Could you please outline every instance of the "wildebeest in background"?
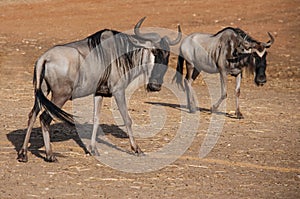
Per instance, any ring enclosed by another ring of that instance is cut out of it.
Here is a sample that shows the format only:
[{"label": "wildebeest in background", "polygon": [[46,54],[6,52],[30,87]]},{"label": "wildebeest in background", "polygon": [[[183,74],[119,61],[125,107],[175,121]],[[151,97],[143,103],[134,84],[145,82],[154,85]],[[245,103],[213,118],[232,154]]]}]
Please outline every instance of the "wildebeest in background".
[{"label": "wildebeest in background", "polygon": [[178,84],[182,84],[183,65],[185,60],[187,72],[184,82],[187,94],[188,106],[190,112],[196,112],[195,102],[195,98],[191,84],[197,77],[201,71],[212,74],[215,73],[219,73],[221,82],[221,97],[211,108],[212,111],[216,111],[222,101],[227,97],[227,75],[229,74],[236,77],[236,85],[235,89],[236,97],[236,111],[235,113],[238,119],[244,118],[239,107],[240,86],[242,75],[242,68],[246,67],[255,73],[254,81],[258,86],[266,83],[266,77],[265,73],[266,67],[266,58],[267,54],[266,49],[270,47],[274,40],[273,36],[269,33],[268,34],[271,39],[266,43],[260,42],[253,39],[242,30],[238,28],[227,27],[213,35],[210,34],[194,33],[186,37],[182,42],[180,48],[180,53],[178,57],[177,72],[174,78]]},{"label": "wildebeest in background", "polygon": [[[54,117],[58,119],[74,125],[74,120],[72,115],[62,110],[61,107],[69,100],[94,94],[94,120],[90,151],[96,154],[95,140],[99,122],[99,118],[103,97],[109,97],[114,96],[120,112],[126,126],[130,141],[131,147],[135,153],[141,153],[141,150],[135,141],[132,132],[132,122],[128,112],[125,96],[125,90],[129,83],[140,75],[144,75],[148,91],[159,91],[166,71],[170,52],[169,45],[174,45],[180,42],[182,36],[180,26],[178,26],[178,35],[176,39],[170,40],[167,36],[161,37],[156,33],[140,33],[139,29],[145,18],[142,18],[136,25],[134,31],[135,35],[130,35],[113,30],[102,30],[82,40],[63,45],[56,46],[50,49],[41,56],[36,62],[33,81],[35,90],[35,99],[33,108],[29,114],[28,127],[23,145],[21,149],[18,153],[18,160],[24,162],[28,160],[27,153],[29,140],[33,125],[39,112],[43,108],[44,110],[40,117],[42,131],[46,152],[46,161],[57,161],[51,149],[49,134],[49,125]],[[45,97],[51,92],[51,101]]]}]

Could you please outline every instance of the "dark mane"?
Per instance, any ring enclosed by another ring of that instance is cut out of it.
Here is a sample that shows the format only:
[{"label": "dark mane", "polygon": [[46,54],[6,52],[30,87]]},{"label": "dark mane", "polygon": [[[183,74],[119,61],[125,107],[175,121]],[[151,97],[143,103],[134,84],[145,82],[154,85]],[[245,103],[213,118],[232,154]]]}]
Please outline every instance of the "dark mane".
[{"label": "dark mane", "polygon": [[115,30],[106,29],[102,29],[104,30],[101,30],[87,37],[88,41],[88,46],[89,44],[90,49],[94,48],[101,44],[101,37],[103,33],[107,31],[111,31],[112,32],[114,36],[118,34],[119,36],[123,35],[124,38],[125,34]]},{"label": "dark mane", "polygon": [[[130,35],[120,32],[113,30],[105,29],[95,33],[87,38],[87,42],[91,52],[93,52],[93,55],[100,61],[102,65],[106,66],[105,69],[104,74],[101,78],[98,84],[98,91],[101,95],[106,96],[110,95],[109,91],[105,91],[107,88],[107,80],[111,73],[111,68],[113,64],[116,67],[121,77],[129,74],[128,72],[133,68],[142,64],[142,60],[141,53],[146,49],[136,45],[131,41],[131,37],[134,38],[134,35]],[[107,32],[111,32],[108,34],[109,38],[103,38],[103,35]]]},{"label": "dark mane", "polygon": [[216,36],[221,33],[227,30],[231,30],[235,32],[236,32],[236,28],[231,27],[227,27],[223,29],[214,34],[213,37]]},{"label": "dark mane", "polygon": [[215,36],[227,30],[231,30],[233,31],[240,36],[245,40],[252,43],[252,42],[259,43],[258,41],[254,39],[246,33],[246,32],[239,28],[227,27],[219,31],[215,34],[212,36]]},{"label": "dark mane", "polygon": [[[249,64],[252,54],[250,53],[237,53],[235,57],[228,59],[227,60],[231,66],[231,67],[236,68],[241,68],[245,67],[247,71],[251,74],[255,73],[254,72],[255,66],[250,64]],[[233,32],[238,35],[244,40],[251,43],[260,43],[254,39],[247,34],[246,32],[239,28],[227,27],[214,34],[213,36],[216,36],[228,30],[234,31]]]},{"label": "dark mane", "polygon": [[245,40],[251,43],[253,42],[256,43],[260,43],[258,41],[254,39],[246,33],[241,29],[239,28],[235,28],[235,32],[239,35]]}]

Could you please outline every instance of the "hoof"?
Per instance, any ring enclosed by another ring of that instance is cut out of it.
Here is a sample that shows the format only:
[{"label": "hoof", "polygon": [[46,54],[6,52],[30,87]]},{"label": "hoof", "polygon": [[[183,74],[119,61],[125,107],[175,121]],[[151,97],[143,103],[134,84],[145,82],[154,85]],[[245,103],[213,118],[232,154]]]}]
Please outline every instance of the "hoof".
[{"label": "hoof", "polygon": [[19,151],[17,159],[19,162],[27,162],[28,160],[27,153],[28,152],[24,151],[24,149],[23,149]]},{"label": "hoof", "polygon": [[189,113],[195,113],[197,110],[197,108],[188,104],[186,107],[189,111]]},{"label": "hoof", "polygon": [[211,113],[216,113],[217,112],[217,108],[214,106],[213,105],[210,109]]},{"label": "hoof", "polygon": [[235,113],[237,118],[238,119],[244,119],[244,117],[241,112],[237,112]]},{"label": "hoof", "polygon": [[134,152],[134,154],[138,156],[142,156],[144,154],[138,145],[134,148],[135,147],[131,147]]},{"label": "hoof", "polygon": [[140,153],[134,153],[137,157],[141,157],[146,156],[144,152],[142,151],[138,152]]},{"label": "hoof", "polygon": [[97,149],[96,147],[89,146],[89,152],[90,150],[89,154],[93,156],[99,156],[100,154]]},{"label": "hoof", "polygon": [[189,113],[196,113],[197,109],[196,111],[196,108],[190,108],[189,111]]},{"label": "hoof", "polygon": [[95,150],[91,150],[90,154],[93,156],[99,156],[100,154],[96,148]]},{"label": "hoof", "polygon": [[58,161],[54,155],[48,155],[50,156],[46,156],[45,161],[48,162],[58,162]]}]

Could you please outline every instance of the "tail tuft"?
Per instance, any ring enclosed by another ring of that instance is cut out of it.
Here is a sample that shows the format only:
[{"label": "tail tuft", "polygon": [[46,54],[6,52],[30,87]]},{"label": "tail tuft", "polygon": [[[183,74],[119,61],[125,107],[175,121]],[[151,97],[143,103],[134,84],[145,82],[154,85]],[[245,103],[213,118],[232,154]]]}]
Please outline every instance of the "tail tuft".
[{"label": "tail tuft", "polygon": [[72,125],[75,125],[74,116],[62,110],[49,100],[44,94],[41,87],[43,81],[45,76],[45,71],[47,60],[41,58],[36,62],[34,71],[33,82],[35,90],[35,104],[34,106],[36,110],[41,110],[39,109],[43,108],[50,114],[52,118],[56,118],[62,121],[64,121]]},{"label": "tail tuft", "polygon": [[53,118],[56,118],[62,121],[64,121],[71,125],[75,125],[74,116],[64,111],[58,107],[45,97],[45,96],[41,89],[37,89],[36,92],[36,98],[41,109],[41,105]]},{"label": "tail tuft", "polygon": [[183,69],[184,59],[183,57],[179,55],[178,58],[177,64],[176,73],[174,76],[172,81],[174,82],[175,80],[177,84],[180,88],[181,87],[184,91],[183,80]]}]

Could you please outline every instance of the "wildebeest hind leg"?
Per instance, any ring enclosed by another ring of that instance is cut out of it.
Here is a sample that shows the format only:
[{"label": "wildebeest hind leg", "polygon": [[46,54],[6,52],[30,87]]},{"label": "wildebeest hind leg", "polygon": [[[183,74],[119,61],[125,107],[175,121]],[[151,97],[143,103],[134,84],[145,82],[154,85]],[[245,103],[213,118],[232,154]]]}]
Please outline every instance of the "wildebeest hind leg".
[{"label": "wildebeest hind leg", "polygon": [[240,86],[242,77],[242,73],[240,73],[236,78],[236,86],[235,90],[236,98],[236,109],[235,113],[237,117],[237,119],[242,119],[244,118],[241,112],[240,111],[239,104],[240,90]]},{"label": "wildebeest hind leg", "polygon": [[[53,162],[58,161],[53,153],[50,141],[49,128],[52,118],[45,110],[40,117],[41,124],[44,142],[46,152],[46,156],[45,160],[49,162]],[[52,95],[52,97],[51,101],[59,108],[61,108],[70,97],[71,96],[66,95],[62,96],[60,95],[56,96]]]},{"label": "wildebeest hind leg", "polygon": [[96,144],[96,138],[98,130],[99,124],[100,115],[103,99],[103,97],[101,96],[94,96],[94,108],[93,125],[93,130],[91,139],[90,152],[93,155],[99,155],[99,152],[97,151]]},{"label": "wildebeest hind leg", "polygon": [[227,76],[225,71],[221,71],[220,74],[221,90],[221,95],[218,101],[212,106],[211,111],[213,112],[217,111],[218,108],[223,101],[225,98],[226,100],[227,94]]},{"label": "wildebeest hind leg", "polygon": [[195,79],[199,73],[194,67],[195,66],[187,61],[186,62],[187,73],[184,82],[186,90],[187,98],[187,108],[189,109],[190,113],[195,113],[196,111],[196,102],[195,95],[194,91],[192,87],[193,78]]},{"label": "wildebeest hind leg", "polygon": [[46,153],[46,157],[45,160],[49,162],[53,162],[57,161],[57,160],[52,151],[50,140],[49,129],[50,124],[52,120],[52,117],[45,111],[41,114],[40,119],[41,125],[43,136],[45,148]]},{"label": "wildebeest hind leg", "polygon": [[130,142],[131,148],[137,155],[142,154],[142,152],[138,145],[137,145],[135,140],[133,136],[132,127],[132,121],[128,113],[128,110],[125,97],[125,91],[122,90],[114,94],[115,99],[120,112],[126,127]]},{"label": "wildebeest hind leg", "polygon": [[194,91],[191,85],[192,84],[192,80],[189,80],[185,79],[184,81],[187,97],[187,108],[189,109],[190,113],[195,113],[196,111],[195,98]]},{"label": "wildebeest hind leg", "polygon": [[28,122],[28,126],[26,134],[22,148],[19,150],[17,160],[21,162],[27,162],[28,160],[27,152],[28,150],[28,145],[30,138],[30,137],[34,123],[36,120],[37,114],[38,114],[40,110],[36,103],[33,108],[29,114],[28,117],[29,117]]}]

